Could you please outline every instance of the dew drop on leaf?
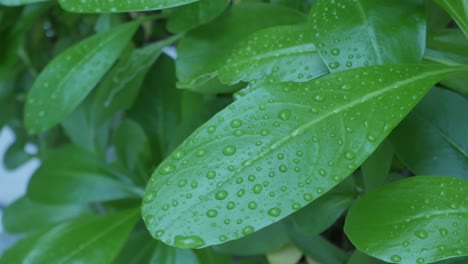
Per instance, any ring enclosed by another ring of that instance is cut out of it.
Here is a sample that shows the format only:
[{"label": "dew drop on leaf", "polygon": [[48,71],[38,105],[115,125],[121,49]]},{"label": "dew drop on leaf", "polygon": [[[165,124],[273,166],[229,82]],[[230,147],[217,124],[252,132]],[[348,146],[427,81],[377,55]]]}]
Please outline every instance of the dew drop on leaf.
[{"label": "dew drop on leaf", "polygon": [[144,203],[150,203],[155,200],[156,196],[156,193],[153,191],[149,191],[151,192],[148,192],[144,195],[143,200]]},{"label": "dew drop on leaf", "polygon": [[159,171],[161,175],[167,175],[173,173],[176,169],[175,165],[171,164],[167,164],[163,166]]},{"label": "dew drop on leaf", "polygon": [[218,214],[218,212],[216,210],[212,209],[211,209],[207,211],[206,214],[209,218],[213,218],[217,216]]},{"label": "dew drop on leaf", "polygon": [[237,150],[235,146],[231,145],[226,146],[223,150],[223,154],[226,156],[230,156],[236,153],[236,149]]},{"label": "dew drop on leaf", "polygon": [[232,202],[228,202],[226,206],[227,209],[230,210],[234,209],[235,207],[235,203],[231,201]]},{"label": "dew drop on leaf", "polygon": [[401,262],[402,258],[398,255],[392,255],[390,259],[391,261],[397,263]]},{"label": "dew drop on leaf", "polygon": [[253,188],[253,192],[256,194],[257,194],[261,193],[262,189],[262,185],[260,184],[255,184]]},{"label": "dew drop on leaf", "polygon": [[443,228],[441,228],[440,227],[439,232],[442,237],[446,237],[448,234],[449,233],[447,229]]},{"label": "dew drop on leaf", "polygon": [[284,121],[285,121],[289,120],[291,113],[291,111],[287,109],[283,110],[278,113],[278,118]]},{"label": "dew drop on leaf", "polygon": [[224,190],[220,190],[222,191],[218,191],[215,195],[215,198],[218,200],[223,200],[228,196],[228,192]]},{"label": "dew drop on leaf", "polygon": [[238,128],[242,126],[242,121],[238,119],[233,119],[235,120],[232,120],[230,124],[232,128]]},{"label": "dew drop on leaf", "polygon": [[423,239],[427,239],[428,235],[426,231],[422,230],[419,230],[415,232],[415,234],[418,238]]},{"label": "dew drop on leaf", "polygon": [[258,207],[257,206],[256,202],[252,201],[251,200],[248,204],[248,208],[252,210],[254,210]]},{"label": "dew drop on leaf", "polygon": [[209,171],[208,173],[207,171],[206,178],[209,179],[214,179],[216,176],[216,172],[214,171]]},{"label": "dew drop on leaf", "polygon": [[196,248],[201,247],[205,245],[205,241],[201,238],[197,236],[185,236],[177,235],[174,240],[174,244],[176,247],[185,248]]},{"label": "dew drop on leaf", "polygon": [[278,217],[281,213],[281,209],[277,207],[274,207],[268,210],[268,214],[273,217]]},{"label": "dew drop on leaf", "polygon": [[251,226],[246,226],[242,231],[243,234],[246,235],[252,234],[254,232],[254,228]]}]

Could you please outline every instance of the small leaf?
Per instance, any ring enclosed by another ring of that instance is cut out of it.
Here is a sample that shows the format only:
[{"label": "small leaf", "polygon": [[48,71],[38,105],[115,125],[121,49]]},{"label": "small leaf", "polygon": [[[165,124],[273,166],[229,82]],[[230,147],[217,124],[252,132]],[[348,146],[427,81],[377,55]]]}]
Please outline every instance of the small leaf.
[{"label": "small leaf", "polygon": [[176,33],[190,30],[199,26],[200,25],[205,24],[211,21],[223,12],[228,6],[230,2],[229,0],[200,0],[200,1],[190,4],[179,7],[172,10],[171,14],[167,22],[167,28],[170,32],[174,32]]},{"label": "small leaf", "polygon": [[146,188],[142,210],[148,228],[155,237],[169,244],[179,247],[199,248],[239,238],[269,225],[300,209],[332,188],[353,172],[377,147],[380,143],[434,84],[446,76],[467,71],[464,67],[433,66],[427,65],[387,65],[360,68],[327,75],[316,80],[302,83],[268,83],[240,98],[200,127],[177,148],[156,170]]},{"label": "small leaf", "polygon": [[449,0],[435,0],[445,11],[451,15],[451,16],[456,22],[464,33],[467,38],[468,38],[468,0],[461,0],[457,1]]},{"label": "small leaf", "polygon": [[[377,1],[371,0],[347,1],[340,1],[318,0],[313,5],[309,18],[309,22],[313,30],[314,42],[331,72],[347,69],[371,65],[405,63],[417,63],[421,61],[425,46],[426,18],[421,0],[410,0]],[[401,43],[405,43],[405,48],[401,48]]]},{"label": "small leaf", "polygon": [[468,181],[454,178],[437,176],[418,176],[395,182],[362,197],[350,210],[345,223],[345,231],[351,241],[359,250],[377,258],[394,263],[428,263],[447,258],[468,255],[468,243],[465,239],[468,235],[468,204],[465,199],[468,191]]},{"label": "small leaf", "polygon": [[84,218],[71,221],[57,225],[47,230],[44,230],[28,236],[21,240],[7,251],[0,260],[0,264],[19,263],[85,263],[94,264],[111,263],[116,256],[123,245],[133,227],[138,219],[138,210],[133,209],[105,216],[97,216]]},{"label": "small leaf", "polygon": [[90,214],[90,209],[85,206],[80,205],[60,206],[36,203],[24,196],[7,206],[3,213],[3,225],[8,233],[21,233],[28,232],[62,222],[66,220],[85,215]]},{"label": "small leaf", "polygon": [[451,91],[435,88],[433,88],[421,102],[412,112],[391,134],[390,139],[397,155],[403,163],[407,166],[417,175],[446,175],[468,179],[468,124],[466,115],[468,112],[468,101],[461,96]]},{"label": "small leaf", "polygon": [[0,5],[10,6],[14,6],[27,5],[39,2],[43,2],[48,1],[50,0],[0,0]]},{"label": "small leaf", "polygon": [[182,5],[198,1],[199,0],[149,0],[127,1],[120,1],[116,2],[112,1],[92,0],[83,1],[81,0],[60,0],[58,1],[62,8],[70,12],[85,13],[97,13],[120,12],[141,11],[158,10]]},{"label": "small leaf", "polygon": [[258,31],[250,35],[245,39],[236,45],[219,70],[219,78],[223,83],[232,84],[242,81],[249,81],[261,78],[265,75],[275,80],[284,82],[289,81],[304,82],[328,73],[328,70],[318,53],[312,41],[310,30],[308,25],[293,25],[291,26],[285,26],[273,27]]},{"label": "small leaf", "polygon": [[223,15],[214,20],[210,23],[200,27],[190,32],[181,40],[178,46],[178,56],[176,62],[177,76],[179,79],[178,87],[190,89],[200,92],[208,90],[204,84],[216,77],[218,70],[236,42],[248,35],[258,30],[269,27],[279,25],[296,24],[305,22],[305,18],[303,14],[295,10],[280,6],[263,3],[256,3],[243,2],[234,5]]},{"label": "small leaf", "polygon": [[59,122],[72,112],[94,87],[112,65],[123,50],[142,21],[138,20],[133,22],[124,24],[107,31],[92,36],[84,40],[63,52],[49,63],[37,78],[28,94],[25,106],[25,117],[24,115],[26,129],[32,134],[39,133],[51,127]]},{"label": "small leaf", "polygon": [[28,186],[27,195],[31,200],[44,203],[57,204],[80,204],[84,203],[106,201],[129,198],[139,198],[139,190],[134,186],[117,180],[111,171],[108,165],[104,164],[91,153],[72,146],[68,146],[50,152],[50,156],[44,160],[41,166],[33,175]]}]

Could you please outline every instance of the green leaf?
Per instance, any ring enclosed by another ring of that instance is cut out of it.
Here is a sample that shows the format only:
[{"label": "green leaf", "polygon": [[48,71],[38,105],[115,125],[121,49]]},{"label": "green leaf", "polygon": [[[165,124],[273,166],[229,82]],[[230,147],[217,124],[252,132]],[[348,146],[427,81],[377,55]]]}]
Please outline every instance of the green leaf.
[{"label": "green leaf", "polygon": [[33,175],[28,186],[27,195],[31,200],[44,203],[57,204],[75,204],[106,201],[129,198],[138,198],[140,195],[138,189],[130,184],[122,182],[116,179],[110,167],[94,156],[93,154],[73,146],[67,146],[59,149],[51,151],[38,170]]},{"label": "green leaf", "polygon": [[150,263],[159,264],[205,264],[199,262],[197,257],[193,250],[182,249],[168,246],[160,242],[157,246],[153,256]]},{"label": "green leaf", "polygon": [[99,123],[104,121],[110,118],[118,111],[129,109],[135,101],[146,74],[159,56],[161,55],[162,49],[180,38],[181,34],[169,38],[132,51],[118,61],[114,67],[109,72],[96,89],[96,94],[93,103],[93,111],[96,115],[94,122]]},{"label": "green leaf", "polygon": [[124,24],[107,31],[92,36],[84,40],[63,52],[50,62],[37,78],[28,94],[26,103],[24,116],[26,129],[32,134],[39,133],[51,127],[62,120],[72,112],[94,87],[97,83],[113,64],[129,41],[141,22],[141,19],[133,22]]},{"label": "green leaf", "polygon": [[216,76],[218,70],[224,61],[224,57],[228,55],[236,42],[250,34],[258,30],[269,27],[279,25],[296,24],[305,22],[304,15],[295,10],[280,6],[263,3],[256,3],[242,2],[232,6],[224,15],[219,17],[211,22],[192,31],[181,40],[178,46],[178,57],[176,61],[177,76],[179,80],[178,86],[182,88],[192,89],[199,92],[205,92],[208,88],[203,85]]},{"label": "green leaf", "polygon": [[461,0],[457,1],[449,0],[435,0],[446,12],[450,14],[450,15],[456,22],[464,33],[467,38],[468,38],[468,0]]},{"label": "green leaf", "polygon": [[367,194],[350,209],[345,225],[345,231],[352,243],[360,250],[377,258],[394,263],[426,263],[457,256],[468,256],[468,243],[465,239],[468,235],[468,204],[465,198],[468,191],[468,181],[454,178],[438,176],[416,176],[390,184],[374,192]]},{"label": "green leaf", "polygon": [[39,2],[49,1],[47,0],[0,0],[0,5],[10,6],[14,6],[27,5]]},{"label": "green leaf", "polygon": [[58,1],[62,8],[69,12],[86,13],[98,13],[119,12],[142,11],[158,10],[182,5],[198,1],[199,0],[150,0],[128,1],[118,1],[117,3],[112,1],[92,0],[83,1],[81,0],[60,0]]},{"label": "green leaf", "polygon": [[227,56],[218,73],[218,77],[223,83],[232,84],[242,81],[249,81],[261,78],[266,75],[273,79],[284,82],[289,81],[304,82],[328,73],[328,70],[314,46],[308,25],[294,25],[290,26],[285,26],[273,27],[258,31],[250,35],[234,47],[231,53]]},{"label": "green leaf", "polygon": [[[119,256],[114,260],[113,264],[141,264],[143,263],[148,264],[152,264],[151,259],[154,253],[156,246],[161,243],[151,237],[146,230],[139,230],[132,233],[125,244],[120,252]],[[157,262],[153,264],[158,264]]]},{"label": "green leaf", "polygon": [[394,153],[392,146],[388,140],[382,141],[382,143],[370,157],[362,164],[361,169],[362,174],[366,191],[370,191],[374,189],[383,185],[389,174],[393,159]]},{"label": "green leaf", "polygon": [[417,175],[448,175],[468,179],[468,124],[466,121],[466,113],[468,113],[468,101],[461,96],[451,91],[436,88],[431,90],[421,102],[413,111],[392,133],[390,139],[397,155],[401,161],[413,171]]},{"label": "green leaf", "polygon": [[[412,0],[376,1],[372,0],[342,1],[317,0],[312,8],[309,19],[316,45],[323,59],[331,71],[336,71],[370,65],[407,63],[417,63],[421,61],[425,46],[426,18],[421,0]],[[403,49],[401,43],[405,43]]]},{"label": "green leaf", "polygon": [[301,11],[307,14],[310,11],[311,7],[315,1],[316,0],[271,0],[270,2],[272,3],[284,5]]},{"label": "green leaf", "polygon": [[24,196],[11,204],[4,210],[2,220],[6,231],[10,233],[21,233],[28,232],[62,222],[66,220],[85,215],[90,214],[90,209],[85,206],[79,205],[60,206],[36,203]]},{"label": "green leaf", "polygon": [[113,139],[117,156],[133,177],[135,182],[144,186],[148,180],[147,176],[150,172],[151,169],[154,169],[153,165],[153,161],[150,148],[149,147],[149,141],[142,127],[137,123],[128,119],[123,121],[117,130],[115,131]]},{"label": "green leaf", "polygon": [[467,71],[464,67],[418,65],[388,65],[362,68],[327,75],[313,81],[301,83],[273,83],[260,87],[244,96],[216,115],[187,138],[156,170],[146,188],[142,210],[148,228],[155,237],[171,245],[182,247],[199,248],[239,238],[269,225],[300,209],[332,188],[349,175],[360,165],[435,83],[446,76]]},{"label": "green leaf", "polygon": [[187,5],[182,6],[174,9],[169,18],[167,22],[167,29],[171,32],[181,32],[189,30],[197,27],[200,25],[205,24],[211,21],[219,15],[226,9],[230,2],[229,0],[200,0],[200,1]]},{"label": "green leaf", "polygon": [[305,255],[309,257],[314,261],[319,263],[336,264],[340,264],[345,262],[348,257],[346,253],[342,250],[328,241],[324,238],[318,235],[312,236],[307,236],[307,235],[295,232],[291,232],[290,235],[292,241],[299,249],[303,251]]},{"label": "green leaf", "polygon": [[138,218],[138,210],[133,209],[106,216],[99,216],[89,217],[68,222],[57,225],[52,228],[31,235],[21,240],[6,252],[0,260],[0,264],[15,263],[85,263],[94,264],[110,263],[116,256],[123,245]]},{"label": "green leaf", "polygon": [[388,263],[372,257],[358,250],[355,250],[351,257],[350,257],[346,263],[347,264],[383,264]]}]

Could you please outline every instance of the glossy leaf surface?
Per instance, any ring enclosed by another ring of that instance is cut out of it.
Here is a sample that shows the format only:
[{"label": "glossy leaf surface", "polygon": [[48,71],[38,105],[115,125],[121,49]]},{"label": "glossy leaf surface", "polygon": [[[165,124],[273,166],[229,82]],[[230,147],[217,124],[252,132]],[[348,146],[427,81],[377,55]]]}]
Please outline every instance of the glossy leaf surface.
[{"label": "glossy leaf surface", "polygon": [[68,222],[57,225],[52,228],[31,235],[21,240],[6,252],[0,260],[0,264],[17,263],[87,263],[94,264],[110,263],[117,254],[127,238],[138,218],[138,210],[134,209],[104,216],[99,216],[89,217]]},{"label": "glossy leaf surface", "polygon": [[468,106],[468,100],[457,94],[451,91],[435,88],[434,87],[413,111],[392,133],[390,139],[400,160],[407,166],[417,175],[446,175],[468,179],[468,124],[467,120]]},{"label": "glossy leaf surface", "polygon": [[187,138],[156,170],[146,188],[142,210],[147,227],[152,235],[168,244],[180,247],[198,248],[231,240],[242,237],[273,223],[300,209],[332,188],[355,170],[414,106],[434,83],[446,76],[467,70],[465,68],[455,67],[415,65],[397,65],[361,68],[328,75],[313,81],[302,83],[276,83],[266,84],[247,94],[216,115]]},{"label": "glossy leaf surface", "polygon": [[280,6],[262,3],[247,3],[242,2],[233,6],[223,15],[209,23],[192,31],[183,38],[178,46],[178,57],[176,61],[177,73],[179,80],[178,86],[182,88],[188,88],[203,91],[204,87],[202,85],[216,76],[218,68],[220,67],[226,55],[228,55],[234,44],[249,34],[261,29],[278,25],[296,24],[305,22],[305,18],[303,14],[295,10]]},{"label": "glossy leaf surface", "polygon": [[[318,0],[314,3],[309,16],[309,21],[316,46],[331,72],[370,65],[404,63],[419,63],[424,52],[426,24],[424,9],[421,0],[373,1],[375,0],[341,1]],[[401,43],[405,43],[405,48],[401,49]]]},{"label": "glossy leaf surface", "polygon": [[352,206],[346,219],[345,231],[353,244],[360,250],[377,258],[394,263],[427,263],[451,257],[468,255],[468,243],[465,239],[468,235],[468,204],[466,199],[468,190],[468,181],[449,177],[435,176],[416,176],[390,184],[374,192],[369,193]]},{"label": "glossy leaf surface", "polygon": [[90,209],[85,206],[80,205],[60,206],[36,203],[25,197],[21,197],[3,210],[2,224],[9,233],[21,233],[28,232],[64,221],[69,219],[88,214],[90,214]]},{"label": "glossy leaf surface", "polygon": [[37,78],[28,94],[25,109],[24,121],[27,130],[32,134],[39,133],[53,126],[70,114],[94,87],[116,60],[125,46],[126,46],[139,25],[141,21],[135,21],[130,23],[124,24],[107,31],[92,36],[82,41],[63,52],[50,62]]},{"label": "glossy leaf surface", "polygon": [[86,13],[97,13],[120,12],[141,11],[158,10],[182,5],[198,1],[199,0],[138,0],[140,1],[125,0],[116,2],[112,1],[92,0],[83,1],[81,0],[58,0],[59,4],[66,10],[71,12]]},{"label": "glossy leaf surface", "polygon": [[131,185],[120,181],[116,179],[110,168],[97,158],[93,154],[75,147],[69,146],[51,152],[49,157],[44,160],[40,168],[34,173],[28,186],[27,195],[31,200],[45,203],[56,204],[76,204],[92,202],[107,201],[128,198],[139,198],[138,189]]},{"label": "glossy leaf surface", "polygon": [[232,84],[241,81],[249,81],[260,78],[266,75],[273,79],[284,82],[291,81],[304,82],[328,73],[328,69],[322,60],[313,44],[309,26],[307,25],[295,25],[291,26],[285,26],[273,27],[258,31],[250,35],[234,47],[231,53],[227,56],[218,73],[219,78],[223,83]]}]

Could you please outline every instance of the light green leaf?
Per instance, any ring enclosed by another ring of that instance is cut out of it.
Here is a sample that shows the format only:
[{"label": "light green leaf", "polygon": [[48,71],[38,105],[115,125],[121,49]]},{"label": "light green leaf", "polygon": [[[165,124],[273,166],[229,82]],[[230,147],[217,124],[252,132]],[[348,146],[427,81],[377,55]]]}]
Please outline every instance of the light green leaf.
[{"label": "light green leaf", "polygon": [[468,181],[454,178],[438,176],[416,176],[390,184],[374,192],[367,194],[350,209],[345,225],[345,231],[353,244],[360,250],[377,258],[394,263],[428,263],[452,257],[468,255],[468,242],[466,238],[468,234],[468,204],[466,199],[468,190]]},{"label": "light green leaf", "polygon": [[138,198],[140,190],[128,183],[122,182],[116,179],[110,167],[97,158],[91,153],[72,146],[67,146],[50,152],[50,154],[43,162],[40,168],[34,173],[28,186],[27,195],[31,200],[44,203],[57,204],[80,204],[84,203],[106,201],[129,198]]},{"label": "light green leaf", "polygon": [[200,0],[200,1],[187,5],[182,6],[177,8],[173,10],[167,22],[167,29],[171,32],[181,32],[189,30],[197,27],[200,25],[205,24],[211,21],[216,17],[222,13],[228,6],[230,2],[229,0]]},{"label": "light green leaf", "polygon": [[93,103],[93,112],[95,113],[96,123],[100,123],[112,117],[118,111],[129,109],[133,104],[139,92],[142,83],[147,73],[156,60],[162,54],[162,49],[180,38],[181,34],[169,38],[132,51],[118,61],[113,68],[109,72],[96,89],[96,94]]},{"label": "light green leaf", "polygon": [[[204,92],[208,89],[204,84],[216,77],[218,69],[222,66],[225,56],[229,55],[231,50],[235,43],[250,34],[258,30],[272,26],[303,23],[306,20],[303,14],[295,10],[280,6],[263,3],[256,3],[243,2],[234,5],[224,14],[211,22],[192,31],[181,40],[178,46],[178,57],[176,61],[177,76],[179,80],[178,87],[183,88],[192,89],[199,92]],[[214,91],[217,92],[226,92],[224,91]]]},{"label": "light green leaf", "polygon": [[134,209],[105,216],[97,216],[74,220],[57,225],[49,229],[31,235],[21,240],[6,252],[0,260],[0,264],[19,263],[48,263],[52,264],[59,263],[80,263],[95,264],[110,263],[116,256],[123,245],[138,218],[138,210]]},{"label": "light green leaf", "polygon": [[289,81],[304,82],[328,73],[328,70],[314,46],[308,24],[298,25],[273,27],[258,31],[250,35],[235,46],[232,51],[226,58],[218,72],[218,77],[223,83],[232,84],[242,81],[249,81],[261,78],[266,75],[273,79],[284,82]]},{"label": "light green leaf", "polygon": [[78,205],[60,206],[36,203],[24,196],[23,196],[4,209],[2,220],[6,231],[10,233],[21,233],[28,232],[52,225],[70,219],[88,214],[92,211],[86,206]]},{"label": "light green leaf", "polygon": [[0,5],[11,6],[16,6],[32,4],[34,3],[47,1],[49,0],[0,0]]},{"label": "light green leaf", "polygon": [[467,38],[468,38],[468,0],[456,0],[458,1],[450,0],[435,0],[445,11],[451,15],[451,16],[456,22],[464,33]]},{"label": "light green leaf", "polygon": [[62,8],[70,12],[85,13],[98,13],[119,12],[142,11],[158,10],[182,5],[198,1],[199,0],[141,0],[135,1],[131,0],[127,0],[115,2],[113,1],[91,0],[84,1],[80,0],[60,0],[58,1]]},{"label": "light green leaf", "polygon": [[374,189],[383,185],[389,174],[393,159],[394,153],[392,146],[388,140],[385,140],[375,151],[361,166],[361,170],[366,191],[370,191]]},{"label": "light green leaf", "polygon": [[[309,18],[310,23],[317,48],[331,71],[336,71],[370,65],[407,63],[417,63],[421,61],[425,46],[426,18],[421,0],[404,0],[382,1],[369,0],[347,1],[341,0],[337,1],[317,0],[313,6]],[[403,49],[401,43],[405,43]]]},{"label": "light green leaf", "polygon": [[146,188],[142,210],[148,228],[155,237],[167,243],[178,247],[199,248],[239,238],[269,225],[300,209],[332,188],[353,172],[377,147],[380,143],[435,83],[446,76],[467,71],[464,67],[417,65],[387,65],[361,68],[327,75],[313,81],[302,83],[273,83],[260,87],[244,96],[216,115],[187,138],[156,170]]},{"label": "light green leaf", "polygon": [[399,159],[417,175],[446,175],[468,179],[468,124],[467,120],[468,106],[468,100],[457,94],[451,91],[435,88],[434,87],[413,111],[392,133],[390,139],[392,144]]},{"label": "light green leaf", "polygon": [[141,20],[132,22],[124,24],[107,31],[92,36],[82,41],[63,52],[55,58],[48,64],[35,81],[27,97],[24,116],[26,129],[32,134],[39,133],[51,127],[62,120],[73,111],[94,87],[112,65],[125,47],[140,24]]}]

